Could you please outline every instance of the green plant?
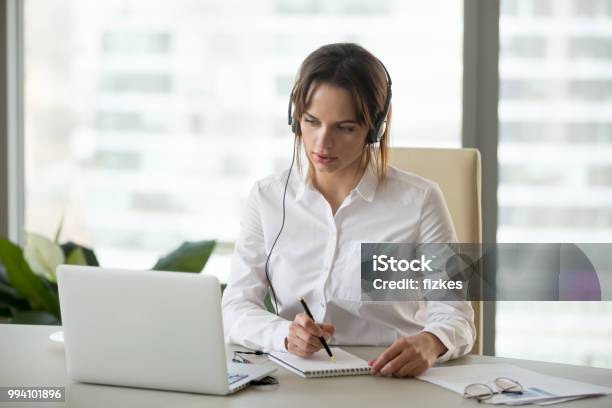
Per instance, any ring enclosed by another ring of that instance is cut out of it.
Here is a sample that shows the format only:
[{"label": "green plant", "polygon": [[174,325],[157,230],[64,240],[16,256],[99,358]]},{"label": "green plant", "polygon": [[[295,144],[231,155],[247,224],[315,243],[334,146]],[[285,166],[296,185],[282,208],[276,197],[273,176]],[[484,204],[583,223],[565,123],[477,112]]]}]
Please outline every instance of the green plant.
[{"label": "green plant", "polygon": [[[95,253],[92,249],[70,242],[58,245],[59,228],[54,242],[39,234],[27,234],[24,249],[4,238],[0,238],[0,319],[4,318],[13,323],[38,324],[61,324],[61,318],[56,278],[56,269],[59,264],[99,266]],[[216,240],[194,242],[185,242],[178,248],[160,259],[152,269],[159,270],[189,272],[201,272],[216,246]]]}]

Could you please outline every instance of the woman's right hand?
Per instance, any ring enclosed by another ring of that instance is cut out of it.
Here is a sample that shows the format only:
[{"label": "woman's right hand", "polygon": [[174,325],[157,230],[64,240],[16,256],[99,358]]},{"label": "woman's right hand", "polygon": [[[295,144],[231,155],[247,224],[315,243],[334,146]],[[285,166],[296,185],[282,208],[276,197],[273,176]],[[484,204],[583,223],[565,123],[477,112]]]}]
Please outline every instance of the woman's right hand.
[{"label": "woman's right hand", "polygon": [[318,351],[323,347],[318,337],[323,337],[327,343],[335,331],[335,326],[330,324],[317,324],[305,313],[301,313],[296,315],[289,328],[289,332],[285,340],[285,346],[288,351],[302,357],[307,357]]}]

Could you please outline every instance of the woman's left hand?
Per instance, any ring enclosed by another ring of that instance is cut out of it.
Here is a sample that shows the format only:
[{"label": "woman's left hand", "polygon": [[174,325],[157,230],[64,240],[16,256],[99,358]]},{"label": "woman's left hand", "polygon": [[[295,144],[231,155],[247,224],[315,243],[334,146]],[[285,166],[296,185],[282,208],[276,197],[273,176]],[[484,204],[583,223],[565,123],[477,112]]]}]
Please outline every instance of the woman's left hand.
[{"label": "woman's left hand", "polygon": [[372,374],[381,374],[386,376],[403,377],[408,377],[420,375],[433,365],[438,356],[446,352],[447,348],[442,343],[436,336],[428,332],[422,332],[416,335],[403,337],[398,339],[390,346],[376,359],[368,361]]}]

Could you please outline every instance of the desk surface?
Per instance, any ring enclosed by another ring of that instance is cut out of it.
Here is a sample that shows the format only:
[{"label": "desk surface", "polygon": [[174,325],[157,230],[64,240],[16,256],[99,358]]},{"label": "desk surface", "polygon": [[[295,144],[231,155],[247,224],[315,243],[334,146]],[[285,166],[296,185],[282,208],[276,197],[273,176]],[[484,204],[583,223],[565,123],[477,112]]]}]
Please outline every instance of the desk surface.
[{"label": "desk surface", "polygon": [[[475,401],[462,399],[460,395],[417,379],[400,379],[371,376],[339,377],[323,379],[303,379],[280,367],[275,374],[280,384],[276,389],[250,387],[233,395],[225,397],[73,383],[66,376],[63,344],[54,343],[47,338],[52,332],[60,330],[57,326],[36,326],[0,324],[0,386],[66,386],[66,406],[73,407],[236,407],[311,407],[319,408],[336,406],[356,408],[377,406],[382,408],[398,406],[433,407],[485,407]],[[453,361],[447,364],[509,363],[546,374],[607,386],[612,385],[612,370],[514,359],[470,355]],[[562,408],[579,407],[612,407],[612,395],[563,403]],[[377,356],[382,348],[370,347],[345,347],[346,350],[367,359]],[[23,402],[13,403],[0,403],[0,407],[26,407]],[[61,403],[46,404],[37,402],[34,406],[65,406]]]}]

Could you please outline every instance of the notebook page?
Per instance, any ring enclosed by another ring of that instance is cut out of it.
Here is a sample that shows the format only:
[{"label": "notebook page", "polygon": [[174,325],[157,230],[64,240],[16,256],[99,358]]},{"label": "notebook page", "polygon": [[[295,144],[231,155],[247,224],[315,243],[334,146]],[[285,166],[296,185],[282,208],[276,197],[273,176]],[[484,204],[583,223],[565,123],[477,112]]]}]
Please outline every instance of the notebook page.
[{"label": "notebook page", "polygon": [[313,377],[336,376],[366,374],[370,374],[370,368],[366,361],[337,347],[332,347],[331,350],[335,358],[335,362],[331,360],[324,349],[320,350],[307,358],[303,358],[291,353],[283,352],[274,352],[270,353],[271,360],[297,373],[306,377]]}]

